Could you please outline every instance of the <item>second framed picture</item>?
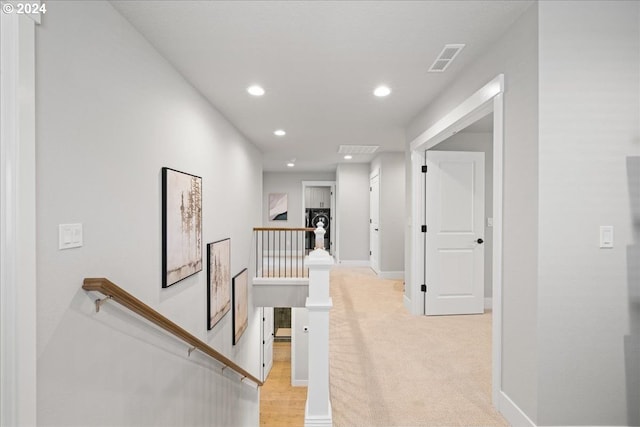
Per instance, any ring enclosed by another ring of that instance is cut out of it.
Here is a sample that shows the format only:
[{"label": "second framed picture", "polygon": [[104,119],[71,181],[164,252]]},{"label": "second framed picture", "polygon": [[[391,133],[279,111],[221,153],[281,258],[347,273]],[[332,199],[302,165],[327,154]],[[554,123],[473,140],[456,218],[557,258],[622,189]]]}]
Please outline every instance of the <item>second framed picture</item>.
[{"label": "second framed picture", "polygon": [[230,258],[231,251],[230,246],[230,238],[207,244],[207,260],[208,264],[207,273],[207,305],[208,309],[207,326],[210,331],[231,308],[231,295],[230,290],[231,280],[230,271],[231,267]]}]

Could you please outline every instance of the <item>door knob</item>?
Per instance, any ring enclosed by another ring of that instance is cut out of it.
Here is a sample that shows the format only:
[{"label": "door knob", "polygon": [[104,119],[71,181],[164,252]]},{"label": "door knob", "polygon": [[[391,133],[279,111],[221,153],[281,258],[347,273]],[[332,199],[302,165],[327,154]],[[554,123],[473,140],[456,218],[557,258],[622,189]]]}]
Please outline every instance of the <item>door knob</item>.
[{"label": "door knob", "polygon": [[476,242],[479,244],[485,243],[484,242],[484,240],[482,238],[478,238]]}]

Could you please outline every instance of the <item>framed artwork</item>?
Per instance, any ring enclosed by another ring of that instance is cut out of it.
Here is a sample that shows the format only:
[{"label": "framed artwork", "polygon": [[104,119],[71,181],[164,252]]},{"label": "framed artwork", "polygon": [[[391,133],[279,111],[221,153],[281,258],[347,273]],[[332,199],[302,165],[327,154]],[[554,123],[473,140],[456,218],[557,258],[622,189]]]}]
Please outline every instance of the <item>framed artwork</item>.
[{"label": "framed artwork", "polygon": [[230,261],[230,238],[207,244],[207,258],[208,262],[207,273],[207,297],[208,317],[207,326],[210,331],[231,308],[231,304],[230,283],[231,283],[230,270],[231,266]]},{"label": "framed artwork", "polygon": [[233,345],[236,345],[247,327],[248,321],[248,270],[245,268],[233,278]]},{"label": "framed artwork", "polygon": [[194,175],[163,167],[162,172],[162,287],[166,288],[202,270],[202,178]]},{"label": "framed artwork", "polygon": [[288,197],[287,193],[269,193],[269,221],[287,221],[288,203]]}]

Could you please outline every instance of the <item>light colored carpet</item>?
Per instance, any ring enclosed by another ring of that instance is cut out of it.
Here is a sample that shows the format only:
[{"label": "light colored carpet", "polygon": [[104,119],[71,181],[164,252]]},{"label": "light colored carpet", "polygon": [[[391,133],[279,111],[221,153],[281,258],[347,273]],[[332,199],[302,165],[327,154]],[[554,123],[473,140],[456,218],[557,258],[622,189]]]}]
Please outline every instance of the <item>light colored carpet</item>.
[{"label": "light colored carpet", "polygon": [[491,405],[491,315],[447,316],[430,317],[410,315],[402,305],[402,281],[379,280],[370,269],[335,267],[331,273],[331,290],[334,306],[330,313],[330,377],[334,426],[508,426],[506,422]]}]

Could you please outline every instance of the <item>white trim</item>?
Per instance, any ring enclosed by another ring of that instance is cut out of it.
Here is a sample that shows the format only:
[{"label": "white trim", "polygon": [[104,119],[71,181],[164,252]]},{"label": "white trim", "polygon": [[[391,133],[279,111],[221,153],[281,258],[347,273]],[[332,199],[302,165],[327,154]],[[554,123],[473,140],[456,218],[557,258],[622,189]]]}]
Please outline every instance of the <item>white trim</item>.
[{"label": "white trim", "polygon": [[[295,379],[296,355],[295,351],[297,338],[296,327],[296,317],[294,308],[291,308],[291,343],[290,354],[291,360],[290,369],[291,385],[294,386]],[[274,321],[275,319],[275,309],[274,311]],[[275,333],[275,326],[274,328],[274,335]]]},{"label": "white trim", "polygon": [[485,297],[484,300],[484,309],[487,310],[492,310],[492,308],[493,302],[491,297]]},{"label": "white trim", "polygon": [[2,285],[0,289],[0,425],[12,425],[19,426],[36,425],[36,354],[36,194],[35,183],[36,173],[35,150],[35,18],[13,13],[2,13],[0,29],[0,110],[1,114],[0,147],[0,278]]},{"label": "white trim", "polygon": [[304,427],[333,427],[332,416],[332,409],[331,402],[329,399],[328,406],[328,413],[323,415],[309,415],[309,410],[308,406],[309,404],[308,399],[305,406],[305,420]]},{"label": "white trim", "polygon": [[413,140],[410,144],[411,151],[424,151],[436,145],[449,137],[459,130],[463,129],[491,111],[490,101],[504,90],[504,75],[500,74],[490,82],[484,86],[447,114],[441,119]]},{"label": "white trim", "polygon": [[[378,231],[378,236],[376,252],[377,254],[377,266],[373,264],[372,254],[374,250],[371,237],[371,218],[370,220],[369,233],[370,256],[369,260],[371,269],[380,277],[381,272],[380,268],[381,260],[381,239],[382,233]],[[380,204],[381,184],[382,180],[381,175],[381,168],[377,167],[370,171],[370,177],[369,175],[370,185],[372,179],[377,176],[378,178],[378,204],[377,208],[378,228],[380,231]],[[372,217],[371,196],[371,186],[370,187],[370,218]]]},{"label": "white trim", "polygon": [[15,10],[20,3],[23,7],[27,3],[31,5],[37,4],[38,7],[36,12],[32,13],[21,13],[21,15],[32,20],[37,24],[41,24],[41,13],[39,9],[41,5],[41,0],[30,0],[27,2],[23,1],[9,0],[4,0],[3,3],[11,3],[14,7],[14,12],[10,14],[18,15]]},{"label": "white trim", "polygon": [[493,213],[494,221],[493,234],[492,295],[497,304],[493,307],[492,326],[492,399],[494,406],[499,407],[499,399],[501,390],[502,352],[502,232],[503,186],[503,164],[504,134],[503,130],[504,112],[503,94],[504,88],[504,75],[500,74],[464,101],[416,138],[410,143],[411,153],[410,171],[412,180],[411,209],[412,217],[411,230],[415,230],[411,236],[412,255],[409,260],[412,283],[407,284],[410,288],[412,314],[424,314],[424,295],[420,290],[420,284],[423,279],[424,259],[424,242],[422,233],[417,232],[424,221],[424,177],[421,171],[425,151],[492,111],[494,115],[493,128]]},{"label": "white trim", "polygon": [[379,277],[383,279],[394,280],[403,280],[404,278],[404,271],[380,271],[378,274]]},{"label": "white trim", "polygon": [[307,387],[308,385],[308,380],[302,380],[292,379],[291,385],[294,387]]},{"label": "white trim", "polygon": [[521,427],[536,427],[536,425],[514,402],[501,390],[498,409],[510,425]]},{"label": "white trim", "polygon": [[338,262],[337,266],[352,267],[370,267],[371,265],[369,260],[342,260]]},{"label": "white trim", "polygon": [[[503,182],[504,178],[503,169],[504,133],[503,129],[504,123],[504,105],[502,91],[494,97],[493,102],[493,197],[493,230],[492,242],[493,246],[492,261],[492,402],[497,406],[499,395],[502,389],[502,300],[503,242],[502,238],[503,224]],[[504,76],[500,75],[502,85],[504,85]]]}]

